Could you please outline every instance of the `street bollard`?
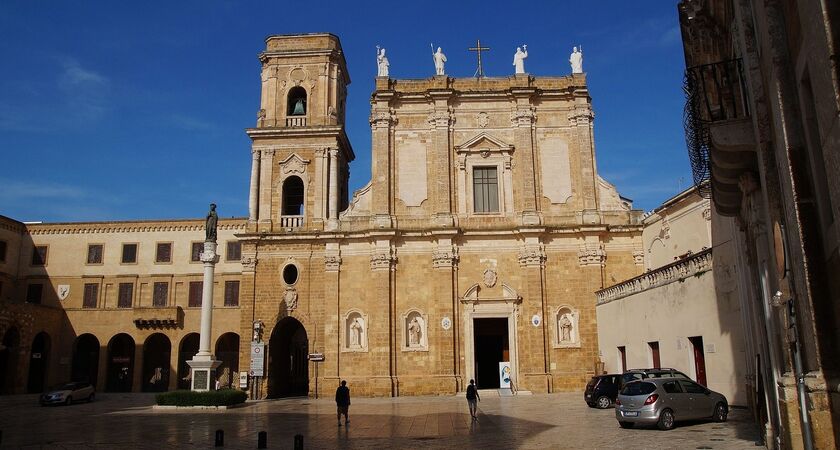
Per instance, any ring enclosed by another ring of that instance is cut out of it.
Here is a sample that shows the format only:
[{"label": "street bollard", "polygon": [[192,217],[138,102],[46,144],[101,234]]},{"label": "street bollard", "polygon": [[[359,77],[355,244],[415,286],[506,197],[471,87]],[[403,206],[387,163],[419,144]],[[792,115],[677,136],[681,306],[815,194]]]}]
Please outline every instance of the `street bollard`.
[{"label": "street bollard", "polygon": [[267,447],[267,432],[265,431],[260,431],[258,434],[258,444],[257,448],[260,449],[266,449]]},{"label": "street bollard", "polygon": [[222,429],[218,429],[215,433],[215,441],[214,446],[217,447],[223,447],[224,445],[224,432]]},{"label": "street bollard", "polygon": [[294,437],[294,450],[303,450],[304,446],[304,436],[301,434],[296,434]]}]

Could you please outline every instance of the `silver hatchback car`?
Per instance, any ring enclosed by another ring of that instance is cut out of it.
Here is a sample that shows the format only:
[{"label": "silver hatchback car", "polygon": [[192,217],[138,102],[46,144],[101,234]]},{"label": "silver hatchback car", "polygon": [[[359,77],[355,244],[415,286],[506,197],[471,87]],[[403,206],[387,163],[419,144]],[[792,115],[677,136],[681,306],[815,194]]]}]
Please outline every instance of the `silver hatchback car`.
[{"label": "silver hatchback car", "polygon": [[631,428],[636,424],[651,425],[656,424],[661,430],[669,430],[673,428],[676,421],[709,418],[719,422],[727,421],[728,405],[726,398],[721,394],[710,390],[692,381],[680,378],[658,378],[641,380],[627,383],[620,392],[616,401],[615,414],[621,428]]}]

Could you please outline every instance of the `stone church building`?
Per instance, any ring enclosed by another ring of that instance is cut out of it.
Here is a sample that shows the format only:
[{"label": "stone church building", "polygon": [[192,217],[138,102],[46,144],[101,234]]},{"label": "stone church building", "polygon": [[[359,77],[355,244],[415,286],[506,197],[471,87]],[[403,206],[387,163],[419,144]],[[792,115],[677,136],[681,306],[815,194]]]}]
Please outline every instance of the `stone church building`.
[{"label": "stone church building", "polygon": [[[220,220],[219,238],[224,257],[217,268],[212,339],[226,385],[236,385],[236,374],[250,368],[252,340],[266,344],[265,376],[249,382],[256,396],[330,395],[340,379],[346,379],[357,396],[455,394],[474,378],[480,388],[499,388],[503,362],[514,391],[548,392],[580,389],[600,365],[594,291],[642,273],[641,214],[596,172],[592,105],[584,74],[546,77],[520,74],[503,77],[400,79],[378,76],[371,98],[372,180],[350,197],[348,190],[349,164],[356,157],[345,132],[345,100],[350,79],[338,37],[330,34],[271,36],[259,57],[262,64],[260,107],[256,127],[245,130],[253,143],[248,218]],[[199,220],[46,224],[25,224],[0,216],[0,377],[0,392],[17,392],[86,375],[102,390],[160,390],[181,387],[190,374],[184,362],[197,344],[202,269],[194,254],[204,234]],[[321,363],[307,360],[312,353],[324,354]]]}]

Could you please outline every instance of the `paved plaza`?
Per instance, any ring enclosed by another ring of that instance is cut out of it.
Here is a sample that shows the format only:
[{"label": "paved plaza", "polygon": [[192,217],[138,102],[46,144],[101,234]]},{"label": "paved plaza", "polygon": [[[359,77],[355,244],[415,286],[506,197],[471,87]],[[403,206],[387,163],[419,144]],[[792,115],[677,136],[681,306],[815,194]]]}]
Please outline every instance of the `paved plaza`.
[{"label": "paved plaza", "polygon": [[728,423],[697,422],[682,424],[668,433],[653,429],[620,429],[614,418],[614,411],[587,408],[580,393],[571,393],[510,397],[491,397],[488,392],[482,398],[478,422],[471,422],[465,399],[458,397],[411,397],[352,400],[349,426],[337,426],[334,402],[330,399],[283,399],[249,403],[244,407],[225,411],[207,410],[156,410],[152,408],[154,396],[147,394],[101,394],[93,404],[78,404],[67,407],[38,407],[33,395],[0,397],[0,427],[2,431],[1,448],[65,448],[69,449],[160,448],[212,448],[215,430],[224,429],[225,448],[256,448],[258,431],[268,431],[268,448],[292,448],[295,434],[305,435],[305,448],[451,448],[668,449],[755,449],[757,436],[747,410],[733,409]]}]

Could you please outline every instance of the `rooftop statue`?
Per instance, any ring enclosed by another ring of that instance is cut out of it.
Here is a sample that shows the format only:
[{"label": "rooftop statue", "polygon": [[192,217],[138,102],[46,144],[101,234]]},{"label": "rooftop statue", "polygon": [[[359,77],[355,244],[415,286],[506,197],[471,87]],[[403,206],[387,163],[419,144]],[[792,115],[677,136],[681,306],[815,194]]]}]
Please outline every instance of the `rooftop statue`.
[{"label": "rooftop statue", "polygon": [[377,77],[389,77],[389,62],[385,54],[385,49],[377,45],[377,60],[378,70]]},{"label": "rooftop statue", "polygon": [[582,46],[580,50],[578,50],[578,47],[573,47],[573,51],[571,55],[569,60],[572,70],[572,74],[578,74],[583,73],[582,66],[583,59],[582,52]]},{"label": "rooftop statue", "polygon": [[515,74],[525,74],[524,63],[524,59],[528,57],[527,49],[527,45],[523,45],[522,47],[518,47],[514,56],[513,64],[515,67]]},{"label": "rooftop statue", "polygon": [[433,53],[434,65],[435,65],[436,75],[445,75],[444,67],[447,60],[445,55],[442,52],[441,47],[438,47],[436,52]]},{"label": "rooftop statue", "polygon": [[211,202],[210,206],[210,210],[207,214],[205,227],[206,239],[207,242],[216,242],[217,238],[217,229],[218,217],[216,211],[216,204]]}]

